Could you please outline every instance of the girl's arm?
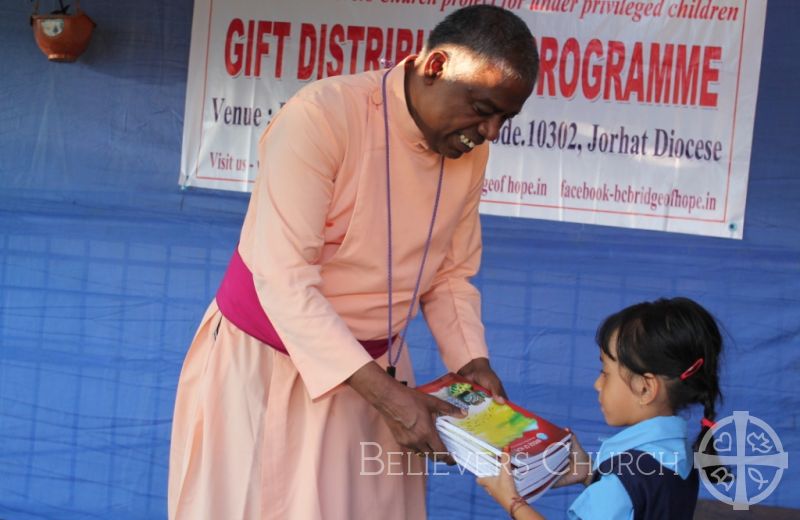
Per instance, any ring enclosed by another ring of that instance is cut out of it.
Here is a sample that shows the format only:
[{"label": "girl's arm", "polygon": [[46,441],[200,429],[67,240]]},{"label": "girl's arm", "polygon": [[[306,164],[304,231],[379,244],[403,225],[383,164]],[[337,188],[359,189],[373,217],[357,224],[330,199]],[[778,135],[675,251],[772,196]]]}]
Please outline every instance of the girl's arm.
[{"label": "girl's arm", "polygon": [[509,456],[504,454],[502,458],[503,463],[497,476],[478,478],[477,483],[483,487],[491,497],[495,499],[511,516],[514,520],[545,520],[543,516],[541,515],[525,502],[519,495],[517,491],[512,473],[512,469]]},{"label": "girl's arm", "polygon": [[[520,498],[516,488],[510,463],[510,456],[504,454],[500,471],[497,476],[491,477],[478,478],[477,482],[516,520],[544,520],[544,517]],[[582,447],[573,432],[571,443],[571,449],[569,465],[565,473],[552,487],[560,487],[580,483],[587,487],[591,482],[592,477],[591,466],[591,460],[588,454]]]}]

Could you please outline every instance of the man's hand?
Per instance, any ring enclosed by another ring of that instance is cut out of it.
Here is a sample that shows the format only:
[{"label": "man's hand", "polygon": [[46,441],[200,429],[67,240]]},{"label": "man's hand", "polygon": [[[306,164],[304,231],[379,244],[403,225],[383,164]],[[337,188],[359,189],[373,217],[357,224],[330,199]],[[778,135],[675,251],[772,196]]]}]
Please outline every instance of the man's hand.
[{"label": "man's hand", "polygon": [[474,359],[458,370],[458,374],[463,376],[468,380],[485,388],[490,392],[498,403],[503,404],[508,397],[499,378],[491,367],[488,359],[483,357]]},{"label": "man's hand", "polygon": [[437,398],[407,387],[399,383],[382,369],[375,362],[366,364],[348,379],[348,383],[380,412],[397,442],[411,452],[430,457],[451,464],[455,463],[439,436],[435,426],[435,420],[438,415],[451,415],[462,419],[466,414],[457,407]]}]

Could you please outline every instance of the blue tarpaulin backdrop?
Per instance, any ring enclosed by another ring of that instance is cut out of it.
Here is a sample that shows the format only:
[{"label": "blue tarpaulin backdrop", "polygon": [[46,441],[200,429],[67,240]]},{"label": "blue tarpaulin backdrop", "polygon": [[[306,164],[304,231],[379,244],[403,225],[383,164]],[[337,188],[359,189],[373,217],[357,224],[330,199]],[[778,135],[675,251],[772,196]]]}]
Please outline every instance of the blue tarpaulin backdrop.
[{"label": "blue tarpaulin backdrop", "polygon": [[[177,186],[192,11],[192,1],[83,2],[98,26],[89,51],[75,64],[48,63],[35,46],[28,23],[30,3],[19,0],[0,5],[0,351],[0,519],[156,519],[165,517],[167,463],[172,406],[181,363],[198,321],[216,288],[237,238],[248,196],[206,191],[180,191]],[[590,450],[613,430],[604,424],[591,386],[599,367],[592,335],[602,318],[625,305],[665,295],[685,295],[701,301],[725,324],[729,341],[724,366],[724,414],[743,409],[771,424],[790,453],[790,468],[766,504],[800,508],[800,460],[795,459],[800,439],[800,177],[797,158],[800,105],[799,33],[800,1],[769,1],[747,206],[745,237],[742,241],[497,217],[484,217],[485,248],[483,269],[476,281],[483,293],[487,331],[495,365],[513,398],[561,424],[571,426]],[[430,518],[503,518],[503,513],[468,476],[452,475],[429,478]],[[426,326],[418,319],[412,330],[413,355],[420,382],[443,372]],[[577,491],[557,489],[539,503],[547,518],[561,518]]]}]

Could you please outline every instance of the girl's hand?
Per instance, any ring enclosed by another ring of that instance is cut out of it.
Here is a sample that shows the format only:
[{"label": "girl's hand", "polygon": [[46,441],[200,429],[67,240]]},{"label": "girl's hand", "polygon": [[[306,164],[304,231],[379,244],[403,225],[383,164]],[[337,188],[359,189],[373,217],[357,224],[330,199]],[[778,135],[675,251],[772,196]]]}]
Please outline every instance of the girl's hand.
[{"label": "girl's hand", "polygon": [[504,452],[501,457],[502,464],[499,470],[499,474],[495,476],[478,478],[477,483],[485,489],[490,496],[498,502],[501,507],[508,511],[512,503],[514,497],[519,496],[516,487],[512,471],[513,469],[510,462],[510,455]]},{"label": "girl's hand", "polygon": [[589,456],[579,443],[575,434],[569,430],[572,434],[571,445],[571,451],[569,455],[569,464],[565,471],[564,475],[553,485],[554,488],[581,483],[587,486],[591,483],[592,474],[591,467],[591,461]]},{"label": "girl's hand", "polygon": [[503,508],[507,512],[516,520],[546,520],[541,515],[526,503],[520,497],[517,491],[512,472],[513,469],[510,462],[510,457],[508,453],[504,453],[501,459],[502,464],[498,476],[478,478],[477,483],[483,487]]}]

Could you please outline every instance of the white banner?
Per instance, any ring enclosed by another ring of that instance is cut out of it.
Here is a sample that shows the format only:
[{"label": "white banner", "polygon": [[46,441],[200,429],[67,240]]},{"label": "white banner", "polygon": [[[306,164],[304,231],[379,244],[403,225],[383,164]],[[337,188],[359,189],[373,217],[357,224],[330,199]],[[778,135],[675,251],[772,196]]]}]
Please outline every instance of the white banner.
[{"label": "white banner", "polygon": [[269,121],[291,95],[308,82],[325,77],[377,69],[420,50],[430,29],[452,10],[477,3],[492,3],[512,10],[527,22],[539,45],[541,63],[537,87],[521,113],[505,125],[490,155],[481,209],[483,213],[659,230],[733,238],[742,238],[751,147],[767,0],[426,0],[300,0],[266,3],[255,0],[195,0],[180,180],[182,186],[249,191],[258,172],[256,142]]}]

